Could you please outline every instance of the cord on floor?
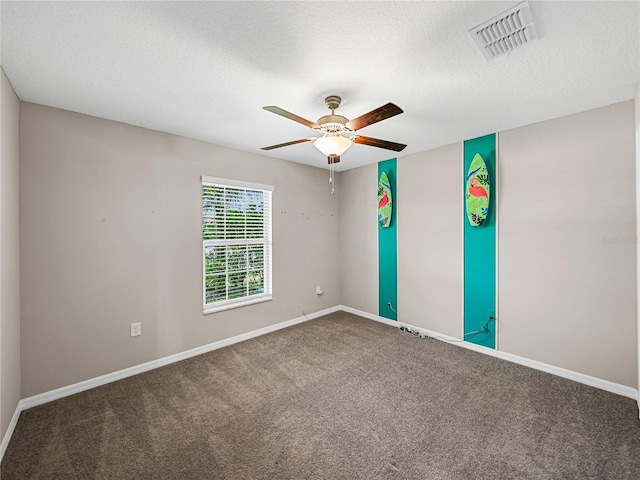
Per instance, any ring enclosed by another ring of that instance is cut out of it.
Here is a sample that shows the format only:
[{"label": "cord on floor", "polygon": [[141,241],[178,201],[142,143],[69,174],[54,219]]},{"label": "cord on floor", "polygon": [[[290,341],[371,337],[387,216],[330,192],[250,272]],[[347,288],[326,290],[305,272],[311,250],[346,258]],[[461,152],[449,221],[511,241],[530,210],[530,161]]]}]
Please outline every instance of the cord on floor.
[{"label": "cord on floor", "polygon": [[441,336],[437,335],[430,335],[424,331],[414,330],[409,327],[405,326],[399,327],[400,333],[403,334],[408,334],[422,338],[429,338],[436,339],[451,343],[455,343],[467,341],[475,338],[478,334],[483,333],[490,333],[489,324],[496,319],[492,316],[490,316],[486,323],[479,329],[475,331],[465,333],[464,336],[465,338],[459,340],[455,339],[445,338]]}]

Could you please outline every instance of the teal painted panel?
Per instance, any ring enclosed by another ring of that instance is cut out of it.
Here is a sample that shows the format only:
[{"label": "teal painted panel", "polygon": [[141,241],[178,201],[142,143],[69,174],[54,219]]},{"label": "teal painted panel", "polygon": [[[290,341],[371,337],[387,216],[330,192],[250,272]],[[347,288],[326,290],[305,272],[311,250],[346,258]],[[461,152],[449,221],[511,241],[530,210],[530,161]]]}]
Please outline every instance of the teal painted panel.
[{"label": "teal painted panel", "polygon": [[[467,217],[467,211],[463,212],[462,218],[464,223],[464,327],[465,339],[470,342],[491,348],[495,348],[495,320],[488,324],[489,331],[475,334],[469,332],[475,332],[483,327],[491,317],[496,318],[496,239],[495,194],[497,190],[496,165],[496,135],[492,134],[464,142],[463,183],[466,187],[469,168],[476,153],[482,155],[487,167],[492,194],[486,219],[482,226],[472,226]],[[462,205],[467,205],[465,200]]]},{"label": "teal painted panel", "polygon": [[[396,198],[397,199],[396,181],[397,175],[397,159],[391,159],[378,163],[378,182],[382,172],[386,173],[390,185],[393,198],[393,210],[389,226],[385,228],[376,220],[378,224],[378,245],[379,297],[379,316],[393,320],[397,320],[397,313],[398,309],[397,302],[397,218],[398,214]],[[388,302],[391,302],[393,309],[388,306]]]}]

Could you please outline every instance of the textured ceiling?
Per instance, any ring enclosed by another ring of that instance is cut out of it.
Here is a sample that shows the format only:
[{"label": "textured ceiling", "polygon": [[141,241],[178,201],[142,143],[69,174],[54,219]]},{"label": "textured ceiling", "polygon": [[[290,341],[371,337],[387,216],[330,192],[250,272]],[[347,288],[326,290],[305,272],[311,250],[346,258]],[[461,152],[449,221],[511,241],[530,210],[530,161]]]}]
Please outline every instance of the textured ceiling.
[{"label": "textured ceiling", "polygon": [[[351,119],[390,101],[402,107],[405,113],[358,131],[363,135],[409,144],[400,156],[462,140],[595,108],[633,98],[640,80],[640,2],[530,2],[540,39],[490,62],[485,61],[467,31],[519,2],[5,2],[1,4],[1,64],[20,99],[190,137],[251,152],[326,168],[326,160],[309,142],[263,153],[259,147],[312,136],[311,129],[263,110],[261,106],[276,105],[313,121],[328,112],[322,100],[330,93],[344,97],[338,113]],[[344,154],[339,171],[393,157],[393,152],[356,144]]]}]

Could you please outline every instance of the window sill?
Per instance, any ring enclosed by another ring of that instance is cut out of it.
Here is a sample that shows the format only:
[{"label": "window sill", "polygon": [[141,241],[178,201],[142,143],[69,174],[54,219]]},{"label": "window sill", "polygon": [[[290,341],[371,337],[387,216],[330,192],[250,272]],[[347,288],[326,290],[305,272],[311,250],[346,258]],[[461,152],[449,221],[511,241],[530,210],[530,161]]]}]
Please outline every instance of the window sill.
[{"label": "window sill", "polygon": [[251,298],[252,299],[243,299],[236,301],[230,301],[230,302],[214,306],[205,306],[203,310],[203,314],[206,315],[219,312],[237,308],[255,304],[273,300],[272,299],[272,295],[263,295],[263,296]]}]

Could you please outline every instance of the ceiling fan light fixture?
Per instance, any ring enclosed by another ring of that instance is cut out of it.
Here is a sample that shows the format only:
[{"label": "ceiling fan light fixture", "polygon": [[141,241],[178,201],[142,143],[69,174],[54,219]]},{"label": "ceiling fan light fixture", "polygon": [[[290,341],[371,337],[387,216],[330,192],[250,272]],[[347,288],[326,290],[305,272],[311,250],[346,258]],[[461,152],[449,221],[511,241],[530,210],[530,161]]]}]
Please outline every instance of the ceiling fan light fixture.
[{"label": "ceiling fan light fixture", "polygon": [[327,157],[332,156],[341,156],[353,143],[350,138],[335,134],[333,135],[329,134],[315,139],[313,143],[316,148]]}]

